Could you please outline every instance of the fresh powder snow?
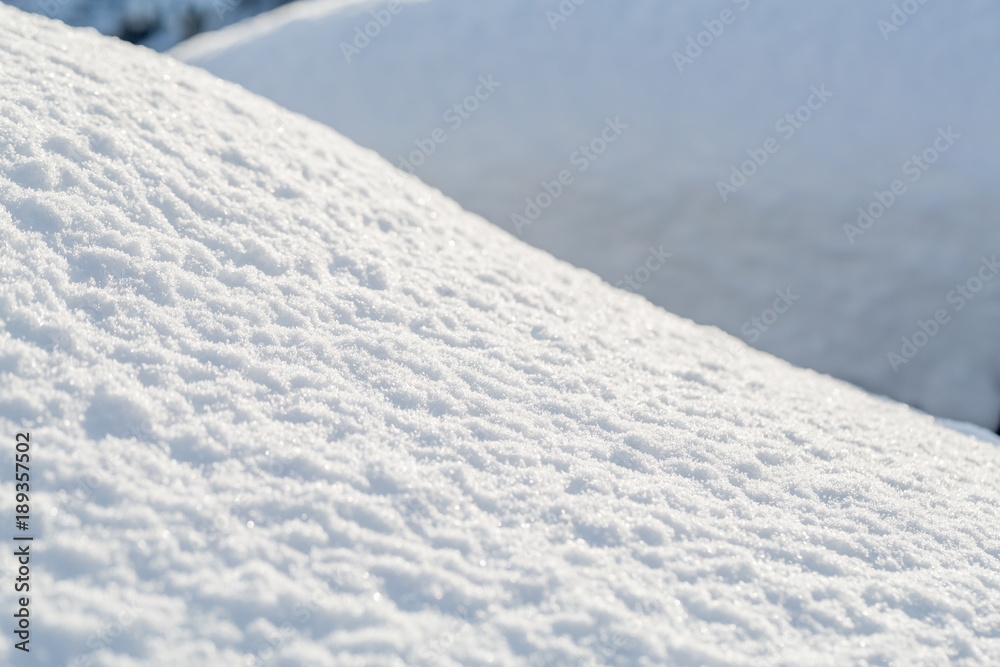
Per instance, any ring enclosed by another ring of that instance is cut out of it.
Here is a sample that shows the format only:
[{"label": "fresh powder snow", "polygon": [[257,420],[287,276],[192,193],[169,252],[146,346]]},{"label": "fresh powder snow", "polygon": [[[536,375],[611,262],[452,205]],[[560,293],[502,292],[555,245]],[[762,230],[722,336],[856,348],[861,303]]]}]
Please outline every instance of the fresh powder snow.
[{"label": "fresh powder snow", "polygon": [[997,444],[941,426],[930,416],[750,348],[718,329],[697,325],[523,243],[333,130],[167,56],[0,6],[0,440],[5,441],[0,520],[12,527],[14,434],[30,430],[32,445],[31,653],[12,648],[14,549],[1,551],[4,665],[694,665],[997,664],[1000,660],[1000,541],[998,535]]},{"label": "fresh powder snow", "polygon": [[1000,418],[1000,226],[996,174],[1000,173],[1000,41],[1000,14],[991,0],[767,3],[757,0],[681,1],[433,0],[403,3],[390,15],[388,2],[298,2],[175,48],[175,55],[329,125],[521,238],[681,315],[723,328],[753,346],[937,414],[997,429]]}]

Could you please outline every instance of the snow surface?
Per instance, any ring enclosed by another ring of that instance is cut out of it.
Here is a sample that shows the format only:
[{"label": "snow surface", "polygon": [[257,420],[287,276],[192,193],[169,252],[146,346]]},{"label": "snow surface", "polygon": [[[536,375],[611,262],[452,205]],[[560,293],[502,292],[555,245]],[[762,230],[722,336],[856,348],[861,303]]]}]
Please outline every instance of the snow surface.
[{"label": "snow surface", "polygon": [[[537,198],[563,169],[576,180],[520,234],[525,240],[617,284],[628,276],[648,299],[674,312],[723,329],[766,351],[938,414],[997,429],[1000,411],[1000,281],[990,281],[971,299],[949,298],[958,285],[976,287],[982,260],[1000,252],[996,176],[1000,171],[1000,77],[1000,16],[993,2],[793,2],[624,0],[578,4],[548,0],[430,0],[408,4],[358,53],[343,51],[387,3],[331,1],[295,4],[181,45],[174,54],[324,123],[398,164],[440,127],[447,136],[415,171],[419,177],[505,229],[516,231],[512,215],[526,216],[526,198]],[[630,126],[584,173],[572,164],[571,155],[600,135],[608,116]],[[717,185],[770,138],[779,150],[724,202]],[[845,231],[897,179],[907,189],[868,230]],[[905,173],[904,163],[932,147],[941,128],[961,136],[928,170]],[[948,321],[913,358],[893,366],[889,353],[905,358],[902,338],[926,342],[920,326],[943,308]],[[448,111],[476,92],[478,77],[489,75],[502,85],[463,119]],[[776,123],[808,102],[815,86],[833,94],[799,127]],[[799,300],[775,321],[768,313],[778,290],[790,290]],[[644,268],[650,246],[673,255],[652,277]],[[690,38],[708,44],[692,62],[676,65],[675,54],[686,57]],[[920,7],[902,23],[893,7]],[[562,21],[551,17],[560,7],[577,8]]]},{"label": "snow surface", "polygon": [[[0,439],[30,428],[33,447],[32,653],[15,655],[6,621],[0,663],[51,665],[692,665],[997,664],[1000,660],[1000,540],[998,534],[997,446],[937,425],[931,417],[749,348],[717,329],[696,325],[525,244],[333,131],[210,75],[140,48],[0,6]],[[0,520],[10,526],[13,486],[5,453]],[[14,557],[3,549],[2,610],[10,611]]]}]

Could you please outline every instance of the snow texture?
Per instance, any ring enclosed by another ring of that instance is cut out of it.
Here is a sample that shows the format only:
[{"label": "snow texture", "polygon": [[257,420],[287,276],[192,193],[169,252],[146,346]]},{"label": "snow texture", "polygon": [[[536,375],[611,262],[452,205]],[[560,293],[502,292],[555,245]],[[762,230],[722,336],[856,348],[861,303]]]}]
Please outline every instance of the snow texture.
[{"label": "snow texture", "polygon": [[[991,0],[958,2],[802,2],[629,0],[581,3],[550,0],[432,0],[405,4],[384,28],[370,24],[387,3],[331,1],[295,4],[181,45],[175,55],[326,124],[399,165],[406,159],[421,179],[523,239],[696,322],[718,326],[759,348],[940,415],[997,429],[1000,412],[1000,282],[996,279],[1000,232],[996,174],[1000,172],[1000,76],[1000,14]],[[593,161],[578,151],[599,139],[608,117],[629,127]],[[786,314],[768,313],[779,289],[797,297]],[[574,178],[546,209],[546,198],[563,169]],[[484,99],[474,99],[480,78],[490,76],[501,85]],[[656,271],[646,269],[650,247],[673,255]],[[744,185],[732,174],[755,156]],[[444,143],[426,142],[437,127],[446,133]],[[860,220],[859,207],[874,210],[875,218]],[[741,184],[720,194],[719,182]],[[906,188],[902,195],[891,192],[894,180]],[[980,275],[984,258],[994,263]]]},{"label": "snow texture", "polygon": [[[31,429],[35,535],[32,577],[32,653],[15,655],[7,628],[0,650],[3,665],[694,665],[997,664],[1000,660],[1000,553],[996,445],[937,425],[931,417],[749,348],[721,331],[685,320],[532,248],[327,128],[171,58],[0,6],[0,438]],[[0,521],[10,526],[13,483],[4,463]],[[11,581],[15,558],[3,549],[2,580]],[[12,591],[5,582],[0,605],[8,613]]]}]

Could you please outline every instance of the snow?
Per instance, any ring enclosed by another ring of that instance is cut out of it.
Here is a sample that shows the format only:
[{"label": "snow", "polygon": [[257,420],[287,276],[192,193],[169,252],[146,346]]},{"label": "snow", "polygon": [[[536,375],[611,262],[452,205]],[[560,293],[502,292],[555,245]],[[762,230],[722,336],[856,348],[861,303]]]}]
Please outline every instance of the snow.
[{"label": "snow", "polygon": [[[383,28],[370,22],[387,4],[320,1],[295,4],[178,46],[173,54],[326,124],[399,165],[409,162],[419,178],[523,239],[694,321],[718,326],[758,348],[940,415],[997,429],[1000,411],[1000,281],[981,283],[977,273],[1000,249],[995,173],[1000,172],[1000,131],[997,126],[1000,15],[989,0],[962,2],[785,3],[634,0],[576,3],[547,0],[436,0],[408,3]],[[629,128],[596,159],[572,163],[572,155],[598,138],[609,116]],[[778,290],[790,290],[798,300],[780,318],[769,312]],[[662,246],[673,257],[655,272],[645,268],[648,250]],[[486,99],[475,99],[479,77],[491,75],[502,85]],[[948,320],[929,337],[921,327],[943,309]],[[562,170],[574,178],[545,209]],[[745,184],[732,171],[756,155]],[[861,207],[874,210],[877,219],[859,221]],[[445,132],[443,143],[427,142],[436,128]],[[934,164],[914,163],[926,150]]]},{"label": "snow", "polygon": [[[996,664],[1000,659],[1000,555],[996,445],[936,424],[932,417],[750,348],[717,329],[694,324],[531,247],[332,130],[168,57],[0,6],[0,439],[30,429],[32,442],[32,652],[26,657],[0,642],[3,664],[78,665],[489,665]],[[0,521],[12,523],[10,458],[4,458]],[[9,614],[15,558],[3,549],[3,610]]]}]

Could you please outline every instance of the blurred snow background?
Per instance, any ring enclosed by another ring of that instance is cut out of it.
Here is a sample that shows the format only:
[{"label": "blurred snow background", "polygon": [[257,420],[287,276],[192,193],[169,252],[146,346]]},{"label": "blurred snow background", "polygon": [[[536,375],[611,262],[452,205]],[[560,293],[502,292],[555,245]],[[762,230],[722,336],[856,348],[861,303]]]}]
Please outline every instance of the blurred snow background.
[{"label": "blurred snow background", "polygon": [[179,42],[203,31],[216,29],[283,4],[288,0],[4,0],[5,3],[26,11],[57,19],[72,26],[90,26],[104,34],[159,50],[168,49]]}]

